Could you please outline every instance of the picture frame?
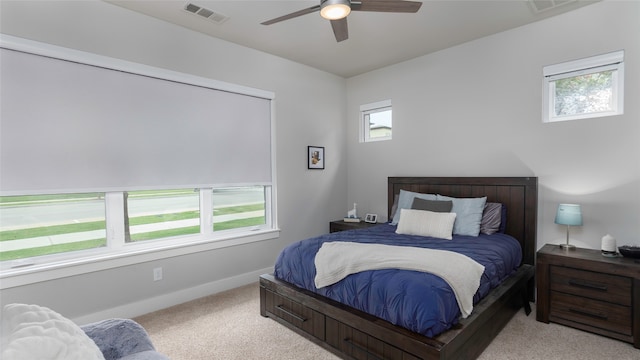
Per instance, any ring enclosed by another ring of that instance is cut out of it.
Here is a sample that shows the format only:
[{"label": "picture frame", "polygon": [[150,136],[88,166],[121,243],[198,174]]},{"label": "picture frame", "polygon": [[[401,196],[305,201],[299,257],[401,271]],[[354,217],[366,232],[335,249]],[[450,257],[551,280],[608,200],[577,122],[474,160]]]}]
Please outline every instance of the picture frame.
[{"label": "picture frame", "polygon": [[316,146],[308,146],[308,156],[307,154],[308,169],[316,169],[323,170],[325,167],[325,156],[324,147]]},{"label": "picture frame", "polygon": [[377,221],[377,214],[366,214],[365,219],[364,221],[368,223],[376,223]]}]

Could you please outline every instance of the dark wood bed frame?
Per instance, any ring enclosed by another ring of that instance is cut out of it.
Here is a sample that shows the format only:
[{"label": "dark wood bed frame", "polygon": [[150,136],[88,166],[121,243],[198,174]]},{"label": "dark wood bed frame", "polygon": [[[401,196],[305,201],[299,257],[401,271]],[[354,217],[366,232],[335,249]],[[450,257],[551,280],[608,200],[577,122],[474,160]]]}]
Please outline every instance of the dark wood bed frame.
[{"label": "dark wood bed frame", "polygon": [[418,334],[306,290],[294,286],[267,274],[260,276],[260,314],[275,320],[344,359],[440,359],[476,359],[518,310],[524,306],[526,313],[530,312],[529,301],[533,301],[534,271],[536,244],[537,210],[537,177],[389,177],[388,182],[388,214],[390,214],[395,195],[402,189],[422,193],[434,193],[455,197],[476,197],[487,196],[489,202],[500,202],[507,206],[507,221],[506,232],[520,241],[523,252],[523,263],[516,273],[506,280],[475,306],[472,314],[451,329],[433,338]]}]

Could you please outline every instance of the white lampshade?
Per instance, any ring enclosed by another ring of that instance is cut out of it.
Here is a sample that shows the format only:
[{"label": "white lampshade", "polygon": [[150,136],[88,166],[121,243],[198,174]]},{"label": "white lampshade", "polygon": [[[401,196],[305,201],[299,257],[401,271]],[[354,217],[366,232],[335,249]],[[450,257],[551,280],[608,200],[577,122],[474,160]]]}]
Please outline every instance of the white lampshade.
[{"label": "white lampshade", "polygon": [[555,224],[566,225],[567,227],[566,240],[566,244],[561,244],[560,247],[567,250],[574,249],[575,247],[569,243],[569,230],[570,226],[579,226],[583,225],[581,209],[580,205],[574,204],[560,204],[558,207],[555,219]]},{"label": "white lampshade", "polygon": [[555,221],[556,224],[576,226],[580,226],[583,225],[581,209],[580,205],[574,204],[560,204],[558,207],[556,216]]}]

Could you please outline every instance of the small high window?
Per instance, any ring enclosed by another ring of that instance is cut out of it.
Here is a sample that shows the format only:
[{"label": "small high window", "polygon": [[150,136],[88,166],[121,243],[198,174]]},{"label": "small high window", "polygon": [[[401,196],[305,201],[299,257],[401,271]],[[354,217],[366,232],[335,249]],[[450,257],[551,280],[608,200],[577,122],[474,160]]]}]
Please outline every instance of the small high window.
[{"label": "small high window", "polygon": [[360,140],[362,142],[367,142],[385,140],[390,140],[392,137],[392,111],[391,100],[387,100],[363,105],[359,108],[361,113]]},{"label": "small high window", "polygon": [[624,64],[624,51],[615,52],[583,59],[543,67],[544,82],[543,87],[543,122],[552,122],[618,115],[623,114]]}]

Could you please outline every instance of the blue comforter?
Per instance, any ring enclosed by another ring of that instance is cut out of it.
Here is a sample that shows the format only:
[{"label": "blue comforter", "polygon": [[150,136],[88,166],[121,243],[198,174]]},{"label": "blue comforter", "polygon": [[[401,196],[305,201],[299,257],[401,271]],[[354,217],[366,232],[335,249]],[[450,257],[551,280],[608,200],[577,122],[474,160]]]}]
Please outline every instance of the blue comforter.
[{"label": "blue comforter", "polygon": [[478,290],[474,297],[474,305],[519,267],[522,256],[521,248],[517,240],[507,234],[480,235],[476,237],[454,235],[452,241],[428,237],[395,234],[396,226],[387,224],[381,224],[370,228],[332,233],[294,243],[285,248],[277,258],[274,276],[298,287],[306,289],[429,337],[434,337],[457,323],[460,313],[453,291],[447,283],[436,275],[414,271],[390,269],[366,271],[350,275],[337,283],[320,289],[315,288],[314,280],[316,273],[314,262],[315,255],[324,242],[335,241],[344,241],[420,247],[453,251],[466,255],[485,267]]}]

